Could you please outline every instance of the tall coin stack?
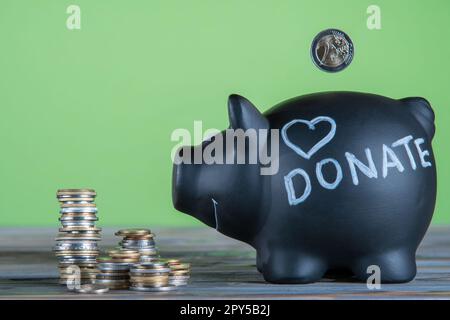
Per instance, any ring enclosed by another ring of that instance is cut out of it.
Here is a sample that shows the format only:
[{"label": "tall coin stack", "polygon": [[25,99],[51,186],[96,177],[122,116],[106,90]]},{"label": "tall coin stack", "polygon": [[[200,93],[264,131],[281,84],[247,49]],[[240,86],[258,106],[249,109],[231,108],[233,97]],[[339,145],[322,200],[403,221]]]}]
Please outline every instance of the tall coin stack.
[{"label": "tall coin stack", "polygon": [[150,262],[158,260],[159,257],[157,249],[155,245],[154,236],[149,229],[122,229],[115,233],[116,236],[124,237],[119,243],[119,246],[123,249],[131,250],[135,250],[139,252],[140,256],[140,262]]},{"label": "tall coin stack", "polygon": [[79,267],[80,275],[80,283],[82,284],[94,282],[98,271],[96,267],[98,263],[96,259],[99,253],[97,242],[101,239],[100,233],[101,229],[96,227],[95,223],[98,219],[96,215],[97,208],[94,202],[96,195],[95,190],[89,189],[61,189],[57,191],[57,197],[61,207],[60,211],[61,215],[59,219],[62,225],[57,236],[54,250],[59,262],[60,279],[59,284],[67,284],[67,281],[74,278],[74,273]]},{"label": "tall coin stack", "polygon": [[137,264],[133,265],[130,269],[130,289],[136,291],[168,291],[172,290],[176,288],[176,286],[169,285],[169,276],[170,270],[169,266],[166,262],[160,261],[156,261],[154,262],[144,262]]}]

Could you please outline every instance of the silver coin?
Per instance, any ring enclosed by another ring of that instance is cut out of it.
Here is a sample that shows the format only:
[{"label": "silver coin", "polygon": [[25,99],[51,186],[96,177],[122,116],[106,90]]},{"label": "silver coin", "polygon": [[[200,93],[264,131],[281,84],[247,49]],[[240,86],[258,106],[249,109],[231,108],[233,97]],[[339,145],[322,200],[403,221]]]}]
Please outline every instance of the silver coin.
[{"label": "silver coin", "polygon": [[146,239],[144,240],[121,240],[120,243],[125,244],[137,245],[141,244],[143,245],[154,244],[154,240]]},{"label": "silver coin", "polygon": [[328,29],[319,33],[314,39],[311,46],[311,56],[314,63],[319,69],[330,72],[337,72],[342,70],[350,64],[353,58],[354,52],[354,47],[352,41],[346,33],[336,29]]},{"label": "silver coin", "polygon": [[157,248],[153,246],[154,247],[145,248],[141,248],[138,250],[141,254],[148,255],[154,255],[158,254],[158,252]]},{"label": "silver coin", "polygon": [[72,255],[68,254],[70,255],[66,255],[59,257],[61,261],[62,260],[84,260],[82,259],[91,260],[95,260],[96,262],[96,255],[89,255],[91,254],[83,255]]},{"label": "silver coin", "polygon": [[[83,256],[92,256],[96,255],[96,257],[99,253],[99,251],[98,247],[84,247],[86,248],[80,247],[71,247],[67,248],[55,247],[54,250],[55,252],[62,253],[67,257],[68,256],[74,256],[78,257]],[[72,252],[73,250],[73,254],[71,254]]]},{"label": "silver coin", "polygon": [[70,226],[68,225],[77,226],[84,226],[95,227],[95,224],[97,220],[91,219],[65,219],[60,221],[63,226]]},{"label": "silver coin", "polygon": [[134,245],[124,244],[120,244],[120,247],[125,249],[136,250],[145,250],[152,251],[156,252],[156,249],[154,245]]},{"label": "silver coin", "polygon": [[125,270],[126,271],[120,270],[101,270],[97,273],[96,274],[101,276],[104,277],[110,277],[108,276],[116,277],[118,276],[129,277],[129,273]]},{"label": "silver coin", "polygon": [[148,283],[140,281],[135,281],[131,280],[130,283],[130,285],[137,287],[148,287],[155,288],[168,286],[168,281],[159,281],[151,283]]},{"label": "silver coin", "polygon": [[81,213],[69,213],[71,214],[66,213],[61,215],[59,219],[59,221],[74,220],[80,220],[93,221],[97,221],[98,219],[98,217],[93,213],[89,213],[83,212]]},{"label": "silver coin", "polygon": [[147,247],[129,246],[123,246],[120,248],[126,249],[139,251],[139,253],[146,255],[156,255],[158,252],[155,247]]},{"label": "silver coin", "polygon": [[95,215],[94,217],[75,217],[61,218],[58,220],[62,222],[60,223],[68,222],[68,223],[72,222],[72,223],[76,222],[87,223],[94,223],[99,220],[98,219]]},{"label": "silver coin", "polygon": [[63,262],[59,262],[59,266],[62,267],[66,267],[74,265],[80,266],[87,265],[91,266],[95,265],[95,262],[89,261],[67,261]]},{"label": "silver coin", "polygon": [[150,241],[144,240],[145,241],[135,242],[128,242],[123,241],[119,242],[119,246],[121,246],[127,248],[135,248],[140,249],[138,248],[147,249],[154,249],[155,245],[155,243],[154,241]]},{"label": "silver coin", "polygon": [[129,270],[130,268],[130,263],[122,263],[116,262],[118,263],[108,262],[100,262],[102,263],[98,263],[97,267],[101,270]]},{"label": "silver coin", "polygon": [[63,260],[65,261],[60,261],[58,262],[60,266],[81,265],[85,264],[94,265],[95,263],[95,261],[91,260]]},{"label": "silver coin", "polygon": [[97,279],[112,280],[129,280],[130,278],[128,274],[129,273],[121,273],[123,274],[117,273],[97,273],[96,276]]},{"label": "silver coin", "polygon": [[101,236],[100,231],[99,229],[89,228],[91,229],[83,228],[78,230],[74,227],[72,228],[59,228],[60,232],[58,236],[81,236],[79,237],[86,236]]},{"label": "silver coin", "polygon": [[85,226],[90,226],[95,227],[95,222],[98,220],[90,219],[65,219],[60,221],[63,226],[65,225],[82,226],[87,225]]},{"label": "silver coin", "polygon": [[139,263],[135,264],[131,267],[136,268],[155,268],[164,267],[164,268],[168,267],[168,264],[166,262],[160,261],[153,261],[155,262]]},{"label": "silver coin", "polygon": [[123,285],[129,284],[129,280],[127,279],[117,279],[119,280],[111,279],[95,279],[95,283],[98,284],[125,284]]},{"label": "silver coin", "polygon": [[62,221],[61,224],[63,228],[76,227],[87,227],[85,228],[91,227],[95,227],[95,221]]},{"label": "silver coin", "polygon": [[95,223],[94,221],[90,222],[86,221],[88,222],[77,221],[73,222],[67,222],[65,221],[61,223],[61,224],[63,228],[78,227],[87,227],[85,228],[91,227],[95,227]]},{"label": "silver coin", "polygon": [[184,285],[188,284],[188,280],[170,280],[167,282],[171,285]]},{"label": "silver coin", "polygon": [[140,258],[140,262],[143,263],[157,261],[159,258],[159,256],[141,256]]},{"label": "silver coin", "polygon": [[55,252],[62,251],[98,251],[98,247],[96,245],[94,246],[89,246],[83,245],[85,246],[77,245],[72,245],[70,246],[58,246],[54,247],[53,251],[57,251]]},{"label": "silver coin", "polygon": [[85,194],[75,194],[69,195],[71,194],[64,194],[66,195],[61,195],[57,197],[58,199],[58,201],[63,202],[72,201],[70,200],[75,199],[81,201],[86,201],[93,202],[95,198],[96,197],[91,195]]},{"label": "silver coin", "polygon": [[176,275],[178,276],[169,275],[169,280],[186,280],[190,279],[190,276],[182,276]]},{"label": "silver coin", "polygon": [[100,235],[100,229],[94,229],[96,230],[88,229],[79,229],[81,230],[73,229],[69,230],[65,230],[61,232],[64,234],[77,235],[83,236],[81,235]]},{"label": "silver coin", "polygon": [[172,291],[176,289],[178,287],[174,286],[171,286],[155,287],[141,286],[131,285],[129,289],[134,291],[147,292],[163,292]]},{"label": "silver coin", "polygon": [[59,198],[58,200],[60,203],[60,205],[73,204],[94,204],[94,198],[90,198],[84,197],[85,198],[73,197],[68,197],[64,198]]},{"label": "silver coin", "polygon": [[62,228],[74,228],[78,227],[83,228],[95,228],[95,221],[77,221],[73,222],[61,222]]},{"label": "silver coin", "polygon": [[74,291],[78,293],[87,293],[92,294],[90,293],[100,294],[105,293],[109,291],[109,288],[105,286],[93,284],[85,284],[76,289],[75,287]]},{"label": "silver coin", "polygon": [[80,219],[76,220],[62,220],[61,223],[64,226],[80,226],[91,227],[95,227],[95,224],[96,220],[83,220]]},{"label": "silver coin", "polygon": [[97,213],[98,210],[97,207],[68,207],[66,208],[61,208],[60,211],[61,214],[68,213],[78,213],[82,212],[89,213]]},{"label": "silver coin", "polygon": [[[74,284],[74,281],[72,280],[64,280],[66,279],[58,281],[59,284],[62,285],[69,286]],[[94,284],[94,281],[96,280],[85,280],[81,279],[80,281],[80,285],[90,284]]]},{"label": "silver coin", "polygon": [[179,282],[181,281],[169,281],[169,285],[176,286],[184,286],[188,284],[188,282],[183,281]]},{"label": "silver coin", "polygon": [[98,242],[98,241],[93,240],[77,239],[75,240],[57,240],[56,242],[56,246],[96,246]]},{"label": "silver coin", "polygon": [[80,240],[57,240],[56,243],[57,246],[76,245],[97,245],[97,241],[91,240],[86,240],[82,239]]},{"label": "silver coin", "polygon": [[[94,277],[99,273],[92,271],[88,271],[90,272],[84,271],[80,271],[80,276],[93,277]],[[76,274],[75,270],[72,270],[72,272],[66,271],[60,271],[60,276],[64,277],[65,276],[72,276]]]},{"label": "silver coin", "polygon": [[65,203],[63,204],[93,204],[94,202],[95,201],[85,199],[73,200],[73,198],[70,199],[72,200],[61,201]]},{"label": "silver coin", "polygon": [[93,241],[97,241],[101,240],[101,238],[98,234],[97,236],[93,235],[88,235],[80,237],[81,236],[74,236],[67,235],[63,236],[60,236],[54,239],[57,241],[63,241],[82,240]]},{"label": "silver coin", "polygon": [[121,269],[123,268],[115,268],[111,267],[111,268],[106,267],[108,268],[103,267],[99,267],[97,268],[101,271],[112,272],[118,271],[116,272],[129,272],[129,268],[125,269],[126,268]]},{"label": "silver coin", "polygon": [[81,199],[85,198],[92,199],[90,198],[94,198],[97,196],[90,194],[62,194],[57,196],[57,199],[66,199],[79,198]]},{"label": "silver coin", "polygon": [[78,216],[66,215],[62,215],[59,219],[59,221],[98,221],[98,217],[94,215],[86,216]]},{"label": "silver coin", "polygon": [[162,269],[130,269],[130,275],[134,275],[149,274],[159,274],[164,275],[169,273],[170,271],[170,269],[169,268],[165,269],[161,268]]},{"label": "silver coin", "polygon": [[188,283],[189,279],[182,280],[178,280],[170,279],[167,281],[170,283],[184,283],[184,284]]},{"label": "silver coin", "polygon": [[96,264],[96,263],[95,255],[93,260],[92,257],[88,258],[81,258],[77,259],[71,258],[66,258],[63,256],[61,257],[57,257],[60,258],[58,262],[63,265],[68,264],[73,264],[82,263],[86,264],[87,263],[92,264]]}]

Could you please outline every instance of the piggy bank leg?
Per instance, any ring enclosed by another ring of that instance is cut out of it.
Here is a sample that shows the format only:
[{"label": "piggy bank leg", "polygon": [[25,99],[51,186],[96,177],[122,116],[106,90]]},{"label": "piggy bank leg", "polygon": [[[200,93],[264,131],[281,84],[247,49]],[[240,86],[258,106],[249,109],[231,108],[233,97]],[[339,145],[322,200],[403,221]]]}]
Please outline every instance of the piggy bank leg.
[{"label": "piggy bank leg", "polygon": [[374,274],[373,267],[368,271],[369,266],[379,267],[380,279],[382,283],[402,283],[412,281],[416,274],[415,252],[408,249],[401,250],[393,251],[380,254],[368,255],[360,259],[352,266],[352,270],[358,280],[366,282],[367,278]]},{"label": "piggy bank leg", "polygon": [[298,252],[284,252],[281,250],[276,250],[276,252],[272,253],[263,265],[262,272],[265,280],[272,283],[289,284],[304,284],[319,281],[324,275],[328,267],[324,259],[308,255],[299,254]]}]

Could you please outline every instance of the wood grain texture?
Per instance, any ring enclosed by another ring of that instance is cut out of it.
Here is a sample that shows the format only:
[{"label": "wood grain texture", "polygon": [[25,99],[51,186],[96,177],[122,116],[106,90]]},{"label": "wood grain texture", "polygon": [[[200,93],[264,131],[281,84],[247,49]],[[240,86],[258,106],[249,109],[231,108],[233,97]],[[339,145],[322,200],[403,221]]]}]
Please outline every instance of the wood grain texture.
[{"label": "wood grain texture", "polygon": [[[245,244],[226,237],[209,228],[155,229],[156,241],[162,256],[168,258],[179,258],[192,264],[192,277],[189,285],[172,292],[162,293],[141,293],[129,291],[114,291],[101,295],[76,294],[57,284],[57,261],[51,250],[58,228],[49,229],[25,228],[0,228],[0,299],[228,299],[407,299],[450,299],[450,227],[433,227],[428,232],[417,253],[418,274],[415,280],[405,284],[383,284],[380,291],[369,291],[364,283],[358,283],[347,278],[337,279],[324,279],[317,283],[305,285],[275,285],[266,283],[255,267],[255,251]],[[114,236],[115,229],[105,228],[102,233],[104,239],[99,243],[103,251],[115,246],[120,238]]]}]

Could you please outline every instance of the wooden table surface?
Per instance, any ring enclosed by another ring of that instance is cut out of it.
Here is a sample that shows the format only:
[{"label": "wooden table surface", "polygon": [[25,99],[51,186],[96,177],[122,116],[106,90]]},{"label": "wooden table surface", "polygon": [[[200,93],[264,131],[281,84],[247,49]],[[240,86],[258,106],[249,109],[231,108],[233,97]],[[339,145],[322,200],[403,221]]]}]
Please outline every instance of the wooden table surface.
[{"label": "wooden table surface", "polygon": [[[100,295],[77,294],[69,291],[63,286],[57,284],[58,271],[56,258],[51,250],[58,228],[0,228],[0,299],[191,299],[380,299],[450,299],[450,227],[433,227],[428,232],[417,254],[418,274],[414,281],[404,284],[382,284],[381,290],[369,290],[365,284],[354,282],[350,279],[324,279],[320,282],[306,285],[275,285],[266,283],[255,267],[255,251],[247,245],[224,236],[209,228],[155,229],[156,241],[162,257],[169,258],[179,258],[192,264],[192,276],[189,284],[175,291],[163,293],[139,293],[125,290],[113,291]],[[119,239],[113,235],[115,229],[103,228],[103,238],[100,245],[103,250],[116,246]]]}]

